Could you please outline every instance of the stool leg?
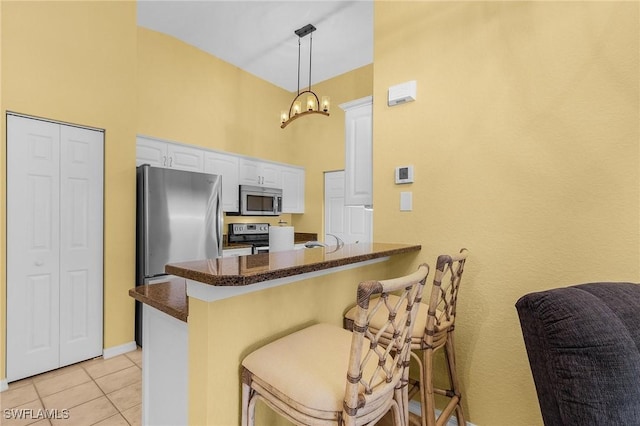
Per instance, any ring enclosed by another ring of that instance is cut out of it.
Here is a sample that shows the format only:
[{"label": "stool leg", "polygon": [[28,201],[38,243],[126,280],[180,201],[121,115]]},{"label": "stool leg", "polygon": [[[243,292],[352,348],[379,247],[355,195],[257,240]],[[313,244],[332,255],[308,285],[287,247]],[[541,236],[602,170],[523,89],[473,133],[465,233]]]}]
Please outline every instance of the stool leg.
[{"label": "stool leg", "polygon": [[454,335],[453,329],[448,332],[445,348],[446,357],[449,373],[451,388],[455,396],[451,397],[455,402],[456,414],[458,425],[464,426],[466,424],[462,407],[461,402],[462,397],[457,376],[457,372],[455,358]]},{"label": "stool leg", "polygon": [[251,372],[244,368],[243,368],[241,376],[242,385],[241,406],[242,410],[241,417],[241,426],[254,426],[255,422],[255,405],[257,398],[256,391],[251,387],[252,381],[252,376]]},{"label": "stool leg", "polygon": [[422,422],[423,426],[435,426],[436,422],[435,413],[435,405],[433,381],[433,348],[423,349],[423,364],[424,374],[423,372],[424,379],[421,384],[423,396],[422,407],[423,420]]},{"label": "stool leg", "polygon": [[249,406],[250,396],[251,390],[249,385],[242,383],[242,411],[241,426],[249,426]]}]

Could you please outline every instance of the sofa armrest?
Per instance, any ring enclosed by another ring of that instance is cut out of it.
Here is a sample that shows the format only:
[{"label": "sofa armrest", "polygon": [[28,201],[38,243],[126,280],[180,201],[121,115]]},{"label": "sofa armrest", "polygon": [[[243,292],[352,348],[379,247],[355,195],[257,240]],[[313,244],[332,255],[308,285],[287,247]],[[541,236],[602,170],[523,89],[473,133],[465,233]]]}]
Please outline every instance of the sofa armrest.
[{"label": "sofa armrest", "polygon": [[528,294],[524,296],[516,303],[528,356],[545,425],[575,425],[640,424],[640,285],[632,283],[592,283]]}]

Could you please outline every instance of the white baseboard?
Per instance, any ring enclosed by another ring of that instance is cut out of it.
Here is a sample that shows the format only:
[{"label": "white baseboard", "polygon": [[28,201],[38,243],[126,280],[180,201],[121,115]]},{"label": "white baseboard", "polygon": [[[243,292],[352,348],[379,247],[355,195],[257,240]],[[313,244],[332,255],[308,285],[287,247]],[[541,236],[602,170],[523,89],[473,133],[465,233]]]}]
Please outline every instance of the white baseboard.
[{"label": "white baseboard", "polygon": [[112,358],[119,355],[136,350],[137,346],[135,341],[132,341],[121,345],[103,349],[103,358],[106,359]]},{"label": "white baseboard", "polygon": [[[410,412],[419,416],[421,415],[421,403],[415,400],[409,400],[409,410]],[[457,419],[454,413],[448,421],[447,426],[458,426]],[[441,410],[436,409],[436,417],[440,415]],[[475,425],[467,421],[466,424],[468,426],[475,426]]]},{"label": "white baseboard", "polygon": [[4,391],[8,389],[8,383],[6,379],[2,379],[1,381],[0,379],[0,392]]}]

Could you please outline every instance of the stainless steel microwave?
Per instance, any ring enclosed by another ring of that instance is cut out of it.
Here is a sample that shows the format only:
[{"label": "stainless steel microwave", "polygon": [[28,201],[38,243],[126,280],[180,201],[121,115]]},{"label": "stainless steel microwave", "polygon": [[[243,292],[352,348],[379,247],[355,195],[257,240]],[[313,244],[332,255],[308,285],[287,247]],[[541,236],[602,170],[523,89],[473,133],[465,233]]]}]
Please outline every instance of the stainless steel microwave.
[{"label": "stainless steel microwave", "polygon": [[257,186],[240,185],[240,214],[250,216],[277,216],[281,214],[282,210],[282,189]]}]

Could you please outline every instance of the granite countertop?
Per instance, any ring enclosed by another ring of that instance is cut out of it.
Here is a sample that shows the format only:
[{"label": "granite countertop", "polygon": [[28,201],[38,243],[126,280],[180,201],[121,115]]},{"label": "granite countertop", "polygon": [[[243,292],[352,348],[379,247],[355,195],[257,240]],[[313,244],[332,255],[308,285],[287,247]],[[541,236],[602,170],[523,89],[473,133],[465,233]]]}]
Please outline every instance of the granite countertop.
[{"label": "granite countertop", "polygon": [[168,278],[166,282],[163,282],[139,286],[129,290],[129,295],[140,302],[147,304],[173,317],[185,322],[187,321],[188,313],[188,301],[186,291],[186,283],[184,278]]},{"label": "granite countertop", "polygon": [[360,243],[345,245],[339,249],[333,246],[268,253],[234,257],[192,261],[166,265],[165,271],[169,274],[215,286],[243,286],[265,281],[297,275],[351,264],[388,256],[422,250],[420,245],[382,243]]},{"label": "granite countertop", "polygon": [[338,250],[333,246],[234,257],[204,260],[167,265],[166,272],[177,276],[155,284],[139,286],[129,290],[129,295],[140,302],[147,304],[179,320],[186,322],[188,315],[188,301],[185,277],[208,284],[222,286],[239,286],[331,268],[393,255],[422,250],[420,245],[377,243],[361,243],[347,245]]}]

